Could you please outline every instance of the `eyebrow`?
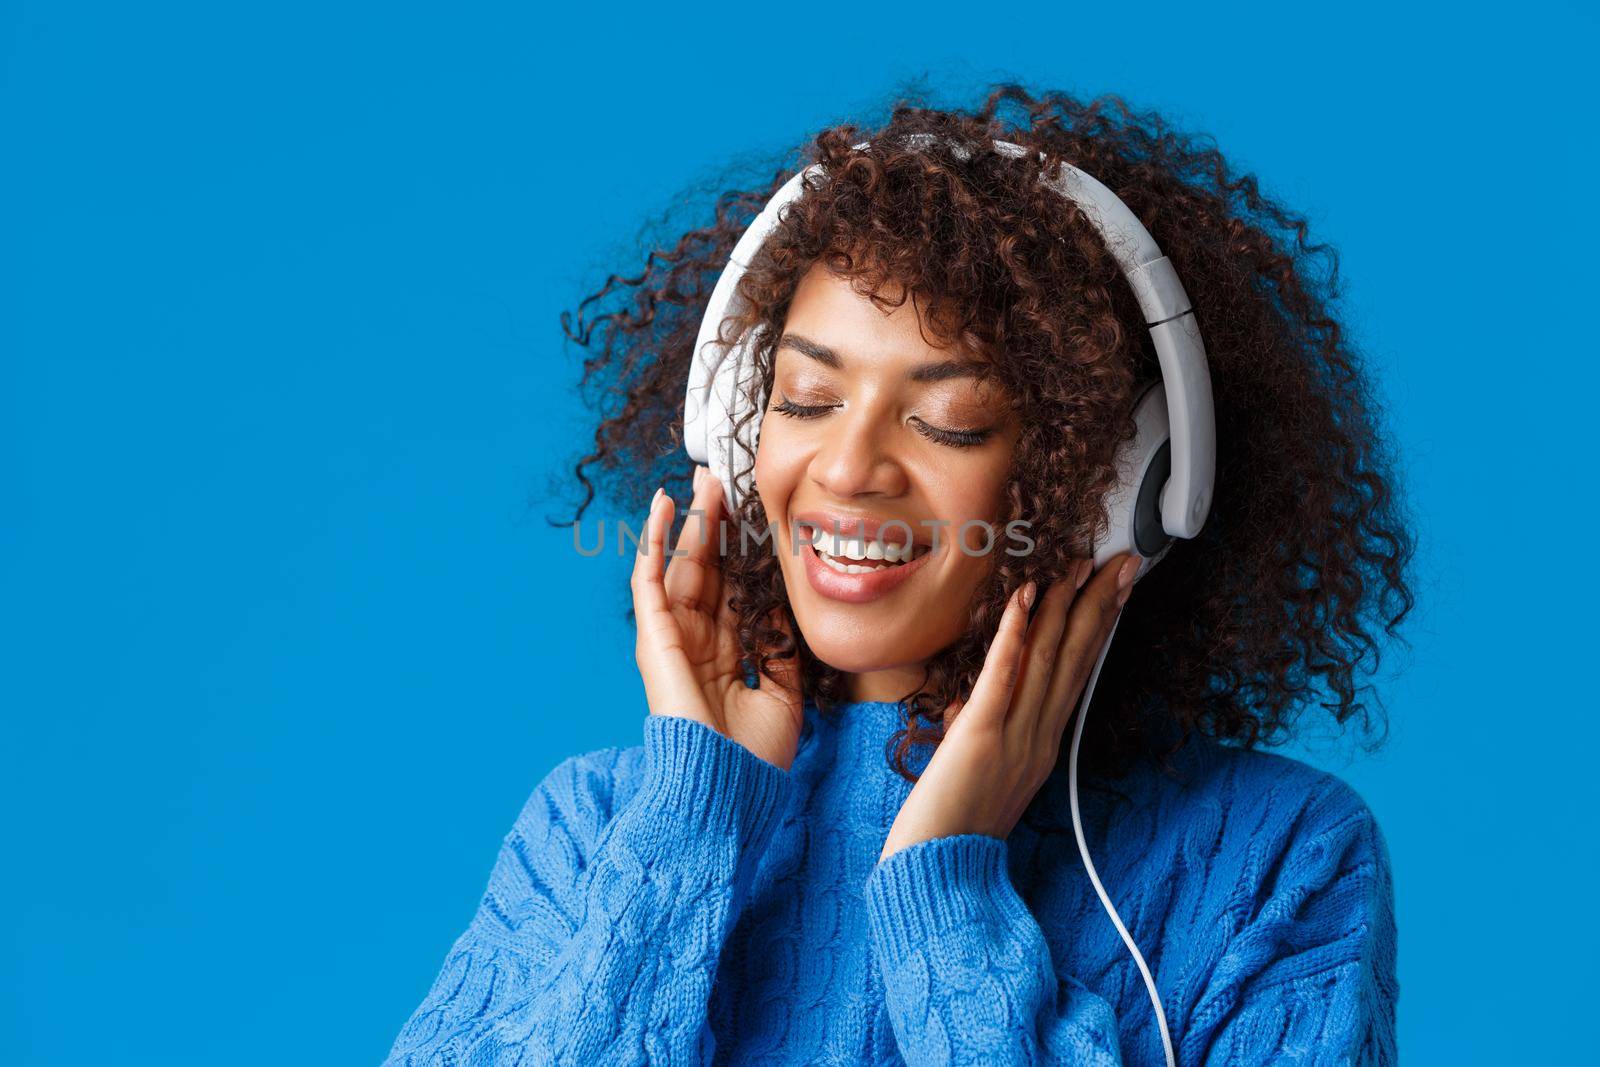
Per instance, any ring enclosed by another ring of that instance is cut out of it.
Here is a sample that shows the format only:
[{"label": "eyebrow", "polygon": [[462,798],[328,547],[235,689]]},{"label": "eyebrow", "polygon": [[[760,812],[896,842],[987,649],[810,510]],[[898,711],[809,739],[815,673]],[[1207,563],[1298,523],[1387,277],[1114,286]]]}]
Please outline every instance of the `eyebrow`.
[{"label": "eyebrow", "polygon": [[[912,370],[909,377],[913,382],[938,382],[963,377],[980,378],[982,364],[971,361],[946,360],[940,362],[921,364]],[[837,351],[830,347],[800,335],[786,332],[780,339],[777,347],[794,349],[815,361],[836,370],[842,369],[842,361]]]}]

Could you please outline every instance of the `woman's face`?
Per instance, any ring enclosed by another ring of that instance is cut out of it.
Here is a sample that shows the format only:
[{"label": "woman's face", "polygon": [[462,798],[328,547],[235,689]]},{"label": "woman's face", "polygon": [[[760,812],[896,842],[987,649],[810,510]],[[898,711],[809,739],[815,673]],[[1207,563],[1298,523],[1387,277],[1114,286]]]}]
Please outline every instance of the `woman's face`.
[{"label": "woman's face", "polygon": [[755,476],[795,617],[811,650],[826,664],[857,676],[855,699],[895,699],[920,681],[919,665],[961,636],[972,597],[1010,542],[997,519],[1019,425],[999,385],[975,381],[971,356],[928,343],[913,300],[886,313],[819,263],[804,277],[795,294],[775,356],[774,386],[760,429]]}]

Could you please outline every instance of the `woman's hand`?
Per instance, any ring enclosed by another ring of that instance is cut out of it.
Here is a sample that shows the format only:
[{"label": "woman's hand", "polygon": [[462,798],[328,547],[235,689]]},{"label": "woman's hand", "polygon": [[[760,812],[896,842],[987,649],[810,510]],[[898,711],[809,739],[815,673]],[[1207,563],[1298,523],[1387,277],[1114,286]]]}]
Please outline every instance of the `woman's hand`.
[{"label": "woman's hand", "polygon": [[[660,489],[654,498],[630,581],[637,626],[636,661],[642,677],[651,714],[681,716],[704,723],[769,762],[787,771],[794,759],[803,722],[802,701],[791,660],[776,675],[762,674],[759,689],[747,689],[736,627],[738,619],[728,605],[720,568],[720,526],[724,495],[718,480],[705,467],[696,467],[691,509],[701,513],[686,520],[663,578],[664,543],[673,518],[675,503]],[[789,630],[780,608],[771,621],[783,631]]]},{"label": "woman's hand", "polygon": [[973,832],[1006,839],[1056,764],[1062,736],[1096,660],[1127,597],[1141,557],[1131,553],[1114,558],[1083,586],[1093,561],[1080,560],[1072,576],[1052,584],[1030,626],[1028,619],[1036,584],[1029,582],[1010,597],[970,699],[958,708],[928,764],[895,819],[879,859],[919,841]]}]

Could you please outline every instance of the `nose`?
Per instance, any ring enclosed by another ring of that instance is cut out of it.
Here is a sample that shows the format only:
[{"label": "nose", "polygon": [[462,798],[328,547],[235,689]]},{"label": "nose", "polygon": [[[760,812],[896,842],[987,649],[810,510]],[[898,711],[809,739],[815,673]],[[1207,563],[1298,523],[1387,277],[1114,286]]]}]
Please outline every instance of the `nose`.
[{"label": "nose", "polygon": [[889,416],[874,405],[862,404],[843,409],[827,423],[824,439],[811,464],[811,478],[815,484],[833,497],[841,499],[862,496],[898,497],[907,490],[906,470],[893,451],[892,438],[894,430]]}]

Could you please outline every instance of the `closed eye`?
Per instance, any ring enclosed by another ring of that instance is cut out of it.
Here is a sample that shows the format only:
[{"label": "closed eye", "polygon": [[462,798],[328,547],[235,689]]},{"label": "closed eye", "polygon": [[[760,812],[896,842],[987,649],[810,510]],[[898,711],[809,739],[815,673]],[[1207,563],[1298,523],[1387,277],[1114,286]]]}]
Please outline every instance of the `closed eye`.
[{"label": "closed eye", "polygon": [[981,444],[993,434],[993,428],[986,428],[978,430],[953,430],[936,427],[914,417],[912,421],[916,424],[919,432],[929,439],[941,444],[961,448],[973,447]]},{"label": "closed eye", "polygon": [[782,400],[774,405],[774,410],[786,416],[803,419],[816,418],[831,410],[839,405],[798,405],[785,396]]},{"label": "closed eye", "polygon": [[[994,432],[993,428],[974,430],[954,430],[934,426],[914,416],[912,421],[919,432],[928,439],[948,447],[967,448],[980,445],[990,438]],[[788,417],[803,419],[817,418],[842,405],[800,405],[785,396],[773,405],[773,410]]]}]

